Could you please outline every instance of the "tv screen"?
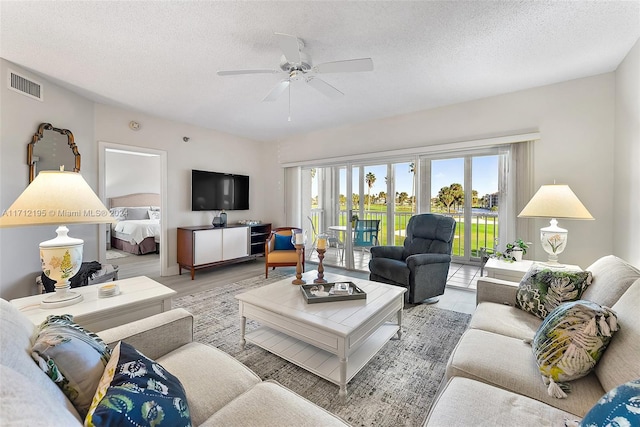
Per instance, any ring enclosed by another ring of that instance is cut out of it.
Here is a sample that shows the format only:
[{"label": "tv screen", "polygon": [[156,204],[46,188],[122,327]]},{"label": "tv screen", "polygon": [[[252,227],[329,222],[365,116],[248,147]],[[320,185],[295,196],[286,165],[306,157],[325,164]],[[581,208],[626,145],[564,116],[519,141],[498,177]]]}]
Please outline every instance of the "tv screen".
[{"label": "tv screen", "polygon": [[192,180],[191,184],[192,194],[192,211],[227,210],[249,210],[249,176],[196,170],[192,170]]}]

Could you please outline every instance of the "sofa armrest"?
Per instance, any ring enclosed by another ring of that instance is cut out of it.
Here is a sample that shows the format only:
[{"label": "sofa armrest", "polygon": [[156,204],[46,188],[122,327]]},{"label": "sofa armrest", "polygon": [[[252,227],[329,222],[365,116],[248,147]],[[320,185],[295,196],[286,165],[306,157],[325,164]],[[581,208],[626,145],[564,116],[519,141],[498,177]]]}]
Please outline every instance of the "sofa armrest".
[{"label": "sofa armrest", "polygon": [[371,258],[388,258],[398,260],[403,260],[403,256],[402,258],[404,247],[402,246],[374,246],[370,248]]},{"label": "sofa armrest", "polygon": [[486,277],[478,278],[477,285],[476,304],[483,302],[491,302],[513,306],[514,306],[519,283],[498,279]]},{"label": "sofa armrest", "polygon": [[193,341],[193,327],[194,319],[192,314],[182,308],[178,308],[99,332],[97,333],[111,348],[120,341],[125,341],[150,358],[155,359]]}]

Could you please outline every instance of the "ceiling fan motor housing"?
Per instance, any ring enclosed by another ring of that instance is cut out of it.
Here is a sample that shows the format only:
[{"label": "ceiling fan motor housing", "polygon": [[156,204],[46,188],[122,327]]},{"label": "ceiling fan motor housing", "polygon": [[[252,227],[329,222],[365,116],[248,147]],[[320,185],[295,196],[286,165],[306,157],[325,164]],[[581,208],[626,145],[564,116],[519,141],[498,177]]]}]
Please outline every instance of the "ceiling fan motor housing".
[{"label": "ceiling fan motor housing", "polygon": [[308,55],[303,52],[300,52],[300,56],[301,62],[299,63],[289,63],[284,55],[281,56],[280,69],[291,74],[292,71],[301,71],[305,73],[310,71],[312,67],[311,59]]}]

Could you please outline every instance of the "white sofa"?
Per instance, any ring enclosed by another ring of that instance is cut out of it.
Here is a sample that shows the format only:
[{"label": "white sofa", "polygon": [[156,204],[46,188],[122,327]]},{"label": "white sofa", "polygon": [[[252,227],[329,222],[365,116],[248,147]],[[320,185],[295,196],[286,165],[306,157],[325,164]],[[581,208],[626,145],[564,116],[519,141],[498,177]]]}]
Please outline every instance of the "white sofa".
[{"label": "white sofa", "polygon": [[[193,342],[193,316],[183,309],[175,309],[167,312],[98,333],[101,338],[111,345],[123,339],[148,357],[156,360],[180,380],[186,392],[193,425],[218,426],[281,426],[285,425],[326,426],[342,426],[349,425],[337,417],[275,382],[263,381],[254,373],[234,358],[211,346]],[[4,300],[0,300],[0,426],[81,426],[83,422],[70,402],[54,382],[42,372],[30,356],[31,338],[35,326],[13,306]]]},{"label": "white sofa", "polygon": [[571,382],[572,390],[564,400],[549,396],[540,374],[530,345],[526,341],[532,339],[542,320],[514,306],[518,284],[485,277],[478,281],[477,305],[468,330],[464,333],[449,359],[444,384],[429,413],[425,426],[564,426],[564,420],[580,420],[604,393],[622,384],[640,377],[640,271],[617,257],[607,255],[585,269],[593,273],[593,281],[581,298],[612,308],[617,315],[620,328],[615,334],[595,370],[585,377]]}]

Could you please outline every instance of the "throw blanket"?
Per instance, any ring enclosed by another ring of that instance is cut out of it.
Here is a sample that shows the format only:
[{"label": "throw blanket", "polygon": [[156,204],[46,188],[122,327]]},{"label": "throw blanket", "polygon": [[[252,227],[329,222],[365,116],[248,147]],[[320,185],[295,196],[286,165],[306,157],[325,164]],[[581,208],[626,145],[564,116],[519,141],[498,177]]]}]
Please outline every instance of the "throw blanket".
[{"label": "throw blanket", "polygon": [[115,231],[130,235],[130,243],[138,244],[148,237],[160,236],[160,227],[159,220],[147,219],[149,220],[126,220],[118,222],[115,226]]}]

